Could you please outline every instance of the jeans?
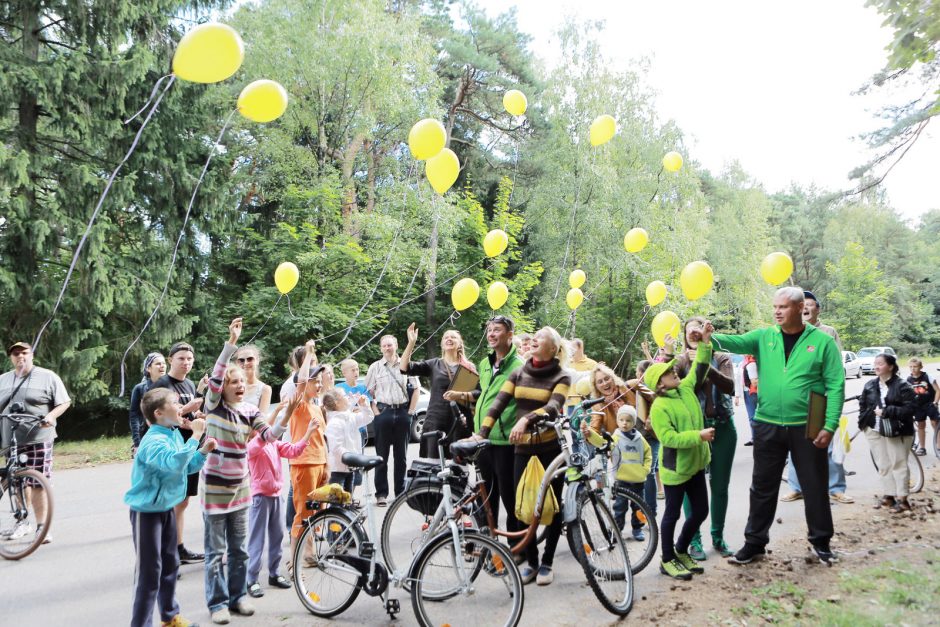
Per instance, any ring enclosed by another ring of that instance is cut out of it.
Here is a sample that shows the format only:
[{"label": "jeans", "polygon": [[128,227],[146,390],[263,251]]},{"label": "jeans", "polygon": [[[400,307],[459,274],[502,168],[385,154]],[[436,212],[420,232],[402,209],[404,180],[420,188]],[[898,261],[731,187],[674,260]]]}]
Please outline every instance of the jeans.
[{"label": "jeans", "polygon": [[[642,495],[644,499],[650,508],[654,518],[657,518],[657,491],[656,474],[659,467],[658,463],[661,444],[658,440],[648,440],[652,453],[652,463],[650,472],[646,479]],[[656,524],[652,520],[650,524]]]},{"label": "jeans", "polygon": [[[633,483],[617,480],[615,484],[615,488],[613,506],[613,512],[616,524],[620,530],[624,530],[626,513],[630,507],[628,499],[618,495],[616,489],[626,489],[631,491],[642,498],[645,483]],[[641,529],[644,525],[639,519],[637,515],[638,508],[635,502],[632,507],[631,526],[633,530]],[[655,521],[651,521],[650,524],[655,524]]]},{"label": "jeans", "polygon": [[[830,443],[828,454],[828,489],[830,494],[843,494],[846,490],[847,485],[845,472],[843,464],[836,463],[832,457],[832,443]],[[787,481],[791,490],[798,493],[802,493],[796,470],[791,457],[789,462]]]},{"label": "jeans", "polygon": [[177,549],[177,533],[175,513],[172,508],[165,512],[145,513],[130,510],[130,517],[134,545],[136,550],[135,589],[131,623],[132,627],[152,625],[153,605],[158,604],[159,613],[162,621],[169,621],[181,611],[175,597],[179,559]]},{"label": "jeans", "polygon": [[[660,526],[660,538],[663,562],[673,561],[676,552],[686,553],[690,543],[697,529],[708,516],[708,494],[704,470],[697,473],[684,483],[677,485],[664,485],[665,499],[665,507]],[[687,497],[691,506],[690,516],[686,517],[678,538],[674,543],[675,527],[678,521],[683,501]]]},{"label": "jeans", "polygon": [[[211,612],[236,605],[247,593],[247,568],[249,557],[247,549],[247,541],[249,513],[248,508],[232,512],[216,514],[204,514],[205,572],[205,593],[207,605]],[[227,554],[227,573],[225,572],[222,560],[223,554]]]},{"label": "jeans", "polygon": [[247,576],[248,582],[258,582],[262,564],[262,557],[266,540],[268,547],[268,572],[270,577],[277,577],[282,554],[282,543],[285,531],[281,524],[282,505],[280,496],[274,496],[254,495],[252,499],[252,503],[249,516],[249,535],[248,550],[249,558]]},{"label": "jeans", "polygon": [[743,393],[745,406],[747,413],[749,422],[751,429],[751,439],[753,440],[754,417],[758,403],[758,395],[746,391]]},{"label": "jeans", "polygon": [[332,484],[335,483],[340,485],[348,492],[352,493],[354,486],[354,472],[340,472],[334,471],[329,475],[328,483]]},{"label": "jeans", "polygon": [[394,492],[396,496],[404,491],[404,483],[407,465],[407,448],[410,437],[410,418],[406,407],[393,408],[383,404],[381,411],[374,419],[374,428],[376,452],[385,462],[374,470],[375,491],[378,498],[389,496],[388,469],[390,451],[394,454]]}]

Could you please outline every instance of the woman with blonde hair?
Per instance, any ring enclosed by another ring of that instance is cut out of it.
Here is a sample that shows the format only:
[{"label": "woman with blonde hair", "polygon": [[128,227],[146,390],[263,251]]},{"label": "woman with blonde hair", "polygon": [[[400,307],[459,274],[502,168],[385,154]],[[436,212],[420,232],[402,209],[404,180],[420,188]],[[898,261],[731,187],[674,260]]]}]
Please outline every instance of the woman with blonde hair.
[{"label": "woman with blonde hair", "polygon": [[[399,361],[399,369],[404,375],[430,378],[430,396],[423,428],[424,432],[441,431],[448,434],[448,440],[453,441],[468,436],[472,430],[467,424],[463,413],[458,419],[451,407],[451,399],[445,397],[460,367],[477,374],[476,368],[465,356],[464,342],[460,333],[453,329],[445,331],[441,340],[441,357],[418,361],[411,360],[418,337],[418,330],[414,322],[407,329],[408,343]],[[427,458],[438,458],[437,441],[432,439],[422,439],[418,455]],[[461,398],[450,397],[468,407],[473,400],[470,393],[459,393]]]}]

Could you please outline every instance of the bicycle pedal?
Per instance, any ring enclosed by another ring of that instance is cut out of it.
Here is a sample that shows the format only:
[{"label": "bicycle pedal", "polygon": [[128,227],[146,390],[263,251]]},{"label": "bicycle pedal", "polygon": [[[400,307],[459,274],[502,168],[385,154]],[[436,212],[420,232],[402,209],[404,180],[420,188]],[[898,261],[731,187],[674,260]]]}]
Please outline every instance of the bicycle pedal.
[{"label": "bicycle pedal", "polygon": [[361,543],[359,550],[359,556],[366,559],[370,559],[374,556],[375,550],[374,543],[366,541]]},{"label": "bicycle pedal", "polygon": [[388,599],[386,603],[386,611],[391,618],[395,618],[397,614],[401,612],[399,600],[395,599]]}]

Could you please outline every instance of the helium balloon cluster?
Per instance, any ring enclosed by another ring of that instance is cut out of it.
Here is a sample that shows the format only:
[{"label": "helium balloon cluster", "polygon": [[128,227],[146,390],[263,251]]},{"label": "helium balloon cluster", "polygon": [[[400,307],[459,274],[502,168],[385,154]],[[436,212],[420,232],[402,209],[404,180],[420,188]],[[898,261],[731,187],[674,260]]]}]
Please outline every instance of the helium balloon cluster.
[{"label": "helium balloon cluster", "polygon": [[433,189],[440,195],[445,194],[455,182],[459,174],[460,168],[459,160],[454,152],[445,147],[446,143],[446,132],[444,126],[437,120],[429,118],[420,121],[415,124],[409,133],[408,141],[409,147],[415,159],[426,161],[425,168],[425,174]]},{"label": "helium balloon cluster", "polygon": [[292,291],[299,281],[299,271],[296,265],[291,262],[283,262],[276,269],[274,275],[275,284],[279,292],[283,295],[285,295]]},{"label": "helium balloon cluster", "polygon": [[477,282],[471,278],[463,278],[454,285],[451,296],[454,309],[459,312],[467,309],[477,302],[480,294],[480,288]]},{"label": "helium balloon cluster", "polygon": [[788,280],[792,274],[794,267],[793,261],[786,253],[780,252],[774,252],[766,256],[760,266],[760,272],[762,277],[768,284],[776,286],[781,284]]}]

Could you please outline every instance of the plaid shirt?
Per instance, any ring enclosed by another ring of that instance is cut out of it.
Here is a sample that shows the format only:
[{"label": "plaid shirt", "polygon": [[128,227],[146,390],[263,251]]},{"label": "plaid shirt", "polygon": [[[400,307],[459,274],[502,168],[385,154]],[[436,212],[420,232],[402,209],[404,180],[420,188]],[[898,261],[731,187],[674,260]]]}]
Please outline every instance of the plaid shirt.
[{"label": "plaid shirt", "polygon": [[365,386],[375,402],[390,405],[401,405],[410,401],[406,396],[405,391],[409,382],[417,390],[419,383],[416,377],[406,377],[399,369],[400,359],[396,358],[396,362],[390,366],[383,357],[370,365],[368,369],[365,381]]}]

